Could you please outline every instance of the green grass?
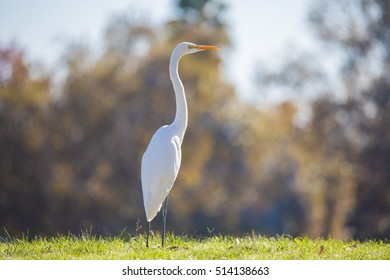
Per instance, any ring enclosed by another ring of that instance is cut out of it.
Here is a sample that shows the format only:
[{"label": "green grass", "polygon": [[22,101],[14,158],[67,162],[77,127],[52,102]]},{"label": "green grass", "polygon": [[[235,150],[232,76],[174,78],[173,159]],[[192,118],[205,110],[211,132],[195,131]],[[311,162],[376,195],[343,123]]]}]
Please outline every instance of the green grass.
[{"label": "green grass", "polygon": [[323,239],[295,238],[284,236],[278,238],[255,236],[238,237],[226,236],[216,236],[200,239],[184,236],[176,236],[169,234],[166,241],[166,248],[160,248],[160,235],[152,235],[150,242],[151,247],[145,248],[145,235],[127,238],[117,237],[102,238],[88,235],[74,236],[61,236],[53,238],[36,237],[31,239],[23,238],[0,238],[0,259],[6,260],[11,259],[54,259],[58,260],[75,259],[197,259],[267,259],[286,260],[290,259],[299,260],[357,260],[361,259],[368,260],[390,260],[390,244],[382,241],[367,241],[363,242],[353,241],[344,242],[336,239]]}]

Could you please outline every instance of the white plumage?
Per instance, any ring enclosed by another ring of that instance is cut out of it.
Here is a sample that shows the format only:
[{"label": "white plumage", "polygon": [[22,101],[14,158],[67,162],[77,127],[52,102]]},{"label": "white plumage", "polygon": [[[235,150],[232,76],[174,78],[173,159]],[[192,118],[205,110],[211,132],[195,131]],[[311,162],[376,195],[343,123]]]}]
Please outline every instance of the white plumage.
[{"label": "white plumage", "polygon": [[142,162],[141,173],[145,211],[147,220],[149,222],[153,220],[153,219],[160,210],[163,202],[169,193],[174,183],[179,171],[181,160],[181,142],[179,138],[176,134],[173,125],[161,127],[153,136],[149,145],[143,156]]}]

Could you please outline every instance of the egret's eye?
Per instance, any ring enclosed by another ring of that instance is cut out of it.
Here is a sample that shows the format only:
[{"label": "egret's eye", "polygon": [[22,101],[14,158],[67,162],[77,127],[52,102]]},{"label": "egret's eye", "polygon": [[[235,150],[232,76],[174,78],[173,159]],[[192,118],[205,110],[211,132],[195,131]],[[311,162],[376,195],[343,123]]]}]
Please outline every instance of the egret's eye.
[{"label": "egret's eye", "polygon": [[194,45],[188,45],[188,49],[193,49],[197,47]]}]

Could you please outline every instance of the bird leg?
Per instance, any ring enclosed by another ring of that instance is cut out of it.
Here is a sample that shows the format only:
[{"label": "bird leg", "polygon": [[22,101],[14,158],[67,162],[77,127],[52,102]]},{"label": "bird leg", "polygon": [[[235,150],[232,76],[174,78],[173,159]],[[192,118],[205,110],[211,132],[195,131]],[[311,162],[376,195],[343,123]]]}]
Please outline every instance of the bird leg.
[{"label": "bird leg", "polygon": [[148,222],[148,227],[147,236],[146,243],[146,247],[149,247],[149,239],[151,228],[151,222]]},{"label": "bird leg", "polygon": [[167,196],[163,203],[162,210],[162,216],[163,220],[162,227],[162,247],[164,247],[165,236],[166,230],[166,220],[167,212],[168,200],[168,196]]}]

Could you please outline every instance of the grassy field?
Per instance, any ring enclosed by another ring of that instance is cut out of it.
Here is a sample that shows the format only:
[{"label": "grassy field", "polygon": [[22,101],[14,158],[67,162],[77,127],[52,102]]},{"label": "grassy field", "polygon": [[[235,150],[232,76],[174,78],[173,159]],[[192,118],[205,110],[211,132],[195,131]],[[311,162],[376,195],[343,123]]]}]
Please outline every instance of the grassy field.
[{"label": "grassy field", "polygon": [[299,260],[361,260],[390,260],[390,243],[381,241],[367,241],[363,242],[353,241],[345,242],[334,239],[323,239],[295,238],[284,236],[276,238],[272,237],[250,236],[245,237],[217,236],[199,239],[186,236],[167,235],[166,248],[161,248],[160,244],[161,240],[159,235],[152,236],[149,249],[145,247],[145,235],[125,238],[113,237],[105,238],[86,235],[79,236],[61,236],[54,238],[46,238],[38,237],[30,239],[25,238],[17,239],[9,237],[0,237],[0,259],[4,260],[11,259],[54,259],[58,260],[71,259],[185,259],[196,259],[200,260],[209,259],[267,259],[286,260],[290,259]]}]

